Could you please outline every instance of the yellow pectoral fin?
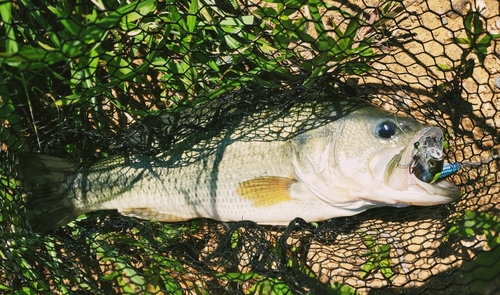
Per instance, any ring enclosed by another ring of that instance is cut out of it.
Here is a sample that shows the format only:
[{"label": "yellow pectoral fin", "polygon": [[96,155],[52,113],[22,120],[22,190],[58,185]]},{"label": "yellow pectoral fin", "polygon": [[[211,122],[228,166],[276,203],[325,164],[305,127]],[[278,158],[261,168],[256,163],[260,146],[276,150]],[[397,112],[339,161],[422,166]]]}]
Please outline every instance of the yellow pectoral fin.
[{"label": "yellow pectoral fin", "polygon": [[291,200],[289,193],[289,189],[291,185],[295,180],[290,178],[271,176],[266,177],[260,177],[240,183],[236,191],[240,196],[253,202],[254,206],[261,207],[266,207],[274,205],[278,203]]}]

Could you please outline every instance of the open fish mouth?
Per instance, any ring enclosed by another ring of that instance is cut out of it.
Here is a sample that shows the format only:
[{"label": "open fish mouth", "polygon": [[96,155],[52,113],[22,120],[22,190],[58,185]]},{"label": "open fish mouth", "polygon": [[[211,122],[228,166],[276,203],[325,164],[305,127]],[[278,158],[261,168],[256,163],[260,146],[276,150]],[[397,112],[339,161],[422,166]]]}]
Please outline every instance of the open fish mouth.
[{"label": "open fish mouth", "polygon": [[408,145],[390,160],[387,166],[384,177],[384,183],[389,187],[398,191],[406,191],[410,189],[423,192],[419,197],[411,200],[407,197],[400,202],[416,205],[429,205],[446,203],[455,200],[461,196],[460,189],[452,183],[445,179],[460,169],[460,165],[451,164],[445,161],[443,149],[444,145],[444,137],[442,129],[437,127],[425,127],[417,132],[410,141]]},{"label": "open fish mouth", "polygon": [[435,127],[429,127],[423,129],[414,136],[413,149],[406,151],[402,158],[406,158],[405,162],[410,164],[407,167],[408,173],[415,183],[429,193],[451,198],[457,198],[461,195],[458,187],[445,179],[449,176],[460,170],[461,166],[457,163],[449,163],[445,161],[444,152],[444,137],[442,129]]},{"label": "open fish mouth", "polygon": [[444,145],[442,129],[434,128],[430,128],[422,135],[418,141],[414,143],[414,149],[416,152],[411,161],[409,167],[409,172],[415,176],[415,177],[423,182],[432,184],[441,178],[444,165],[444,158],[443,147]]}]

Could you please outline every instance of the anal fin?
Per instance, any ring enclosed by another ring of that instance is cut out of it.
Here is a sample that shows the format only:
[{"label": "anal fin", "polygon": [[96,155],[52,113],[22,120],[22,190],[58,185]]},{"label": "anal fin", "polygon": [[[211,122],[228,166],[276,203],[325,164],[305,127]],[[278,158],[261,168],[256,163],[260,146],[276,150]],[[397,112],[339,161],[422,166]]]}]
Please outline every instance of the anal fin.
[{"label": "anal fin", "polygon": [[190,218],[183,217],[175,214],[161,212],[157,210],[150,208],[122,208],[118,209],[119,213],[126,216],[139,218],[140,219],[151,220],[163,222],[177,222],[189,220]]},{"label": "anal fin", "polygon": [[263,177],[260,177],[240,183],[236,191],[240,195],[244,198],[252,201],[255,206],[260,207],[266,207],[274,205],[278,203],[291,200],[289,189],[291,185],[295,180],[291,178],[272,176],[267,176]]}]

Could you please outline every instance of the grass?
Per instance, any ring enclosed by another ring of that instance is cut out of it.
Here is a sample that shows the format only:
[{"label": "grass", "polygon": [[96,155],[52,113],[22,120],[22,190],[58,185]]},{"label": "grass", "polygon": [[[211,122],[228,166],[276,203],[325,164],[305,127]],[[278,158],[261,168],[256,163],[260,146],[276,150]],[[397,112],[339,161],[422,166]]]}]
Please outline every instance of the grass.
[{"label": "grass", "polygon": [[[374,54],[369,46],[371,38],[355,41],[363,23],[359,15],[354,16],[337,7],[328,7],[321,1],[285,1],[272,7],[264,7],[254,10],[253,14],[233,16],[220,9],[211,1],[168,1],[164,3],[148,0],[118,6],[109,11],[103,11],[97,6],[72,6],[62,2],[57,2],[33,13],[29,23],[23,29],[10,26],[12,19],[20,18],[21,10],[14,9],[10,3],[4,3],[0,7],[8,37],[5,41],[5,50],[0,53],[0,62],[15,68],[26,70],[44,70],[68,87],[68,94],[52,101],[53,107],[87,102],[99,108],[96,97],[104,94],[119,110],[140,115],[154,113],[154,110],[132,109],[111,94],[109,90],[114,88],[123,89],[130,83],[143,84],[146,73],[155,72],[162,91],[159,97],[168,101],[167,106],[174,107],[187,101],[216,98],[248,83],[257,83],[263,86],[274,85],[265,75],[290,80],[297,79],[297,72],[303,73],[309,77],[308,83],[333,68],[343,71],[360,73],[369,70],[369,60]],[[331,31],[324,26],[320,9],[339,11],[348,21],[344,29],[337,25]],[[293,47],[294,43],[301,43],[317,53],[314,58],[302,58]],[[51,67],[63,62],[70,71],[68,77],[50,71]],[[303,7],[307,7],[310,12],[310,19],[289,17]],[[287,64],[291,59],[296,59],[297,70],[292,70]],[[35,9],[35,5],[27,0],[22,2],[26,9]],[[315,24],[313,32],[305,32],[305,26],[309,23]],[[105,42],[114,42],[112,49],[104,47]],[[56,30],[48,20],[56,21],[58,25]]]}]

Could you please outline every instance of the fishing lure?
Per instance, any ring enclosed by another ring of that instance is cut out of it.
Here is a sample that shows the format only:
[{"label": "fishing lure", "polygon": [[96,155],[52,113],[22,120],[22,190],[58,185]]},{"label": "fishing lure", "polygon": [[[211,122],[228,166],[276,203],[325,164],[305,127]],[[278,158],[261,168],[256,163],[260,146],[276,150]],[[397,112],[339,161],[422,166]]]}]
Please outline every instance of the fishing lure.
[{"label": "fishing lure", "polygon": [[419,152],[414,156],[409,168],[411,173],[412,173],[419,179],[430,184],[432,184],[439,180],[441,180],[454,174],[462,169],[466,167],[477,167],[483,164],[486,164],[494,160],[499,158],[498,151],[494,150],[496,154],[492,153],[488,158],[479,162],[454,162],[452,163],[437,159],[428,159],[424,156],[425,154],[422,149],[419,149]]}]

